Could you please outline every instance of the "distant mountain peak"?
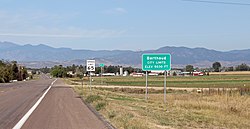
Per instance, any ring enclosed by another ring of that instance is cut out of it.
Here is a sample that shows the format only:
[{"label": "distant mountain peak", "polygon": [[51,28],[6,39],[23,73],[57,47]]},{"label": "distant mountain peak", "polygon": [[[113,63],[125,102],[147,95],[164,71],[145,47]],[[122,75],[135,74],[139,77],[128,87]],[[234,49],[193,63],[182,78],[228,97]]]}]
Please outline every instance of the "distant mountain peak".
[{"label": "distant mountain peak", "polygon": [[50,46],[43,44],[39,44],[34,46],[41,47],[50,47]]},{"label": "distant mountain peak", "polygon": [[4,41],[2,42],[0,42],[0,49],[7,49],[20,46],[20,45],[10,42]]},{"label": "distant mountain peak", "polygon": [[[29,44],[23,45],[18,45],[14,43],[6,42],[0,42],[0,59],[12,60],[21,61],[45,61],[49,62],[54,61],[65,62],[65,61],[69,62],[73,60],[78,60],[97,59],[101,63],[106,63],[110,65],[118,65],[133,66],[140,67],[141,63],[141,55],[144,53],[171,53],[173,66],[177,66],[189,64],[192,64],[196,66],[211,66],[212,63],[216,61],[224,62],[228,65],[232,65],[243,63],[250,64],[250,49],[240,50],[234,50],[226,52],[218,51],[200,47],[195,48],[168,46],[162,47],[158,49],[154,50],[141,51],[121,50],[73,50],[69,48],[57,48],[51,47],[47,45],[42,44],[34,45]],[[79,61],[80,63],[84,65],[84,62]]]}]

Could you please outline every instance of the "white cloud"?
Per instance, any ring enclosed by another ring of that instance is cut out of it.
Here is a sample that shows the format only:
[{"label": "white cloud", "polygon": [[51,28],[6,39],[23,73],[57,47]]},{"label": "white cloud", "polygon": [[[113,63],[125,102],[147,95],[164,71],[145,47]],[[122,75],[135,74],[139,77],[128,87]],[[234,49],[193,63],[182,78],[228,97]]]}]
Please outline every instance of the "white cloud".
[{"label": "white cloud", "polygon": [[122,8],[118,7],[120,8],[115,8],[104,11],[105,14],[112,15],[119,15],[128,13],[128,11],[126,9]]},{"label": "white cloud", "polygon": [[[77,16],[77,14],[71,14],[73,15],[67,14],[56,14],[41,12],[32,12],[28,14],[22,13],[13,13],[2,11],[0,9],[0,36],[3,37],[40,37],[45,38],[43,37],[52,38],[107,38],[118,37],[125,33],[127,31],[125,30],[103,29],[97,29],[89,30],[84,28],[76,27],[69,27],[64,25],[62,26],[56,24],[61,22],[59,21],[64,21],[68,19],[70,19]],[[124,12],[125,10],[118,8],[117,10],[120,12]]]},{"label": "white cloud", "polygon": [[0,25],[1,31],[8,30],[6,31],[13,30],[24,30],[28,28],[32,28],[38,26],[48,26],[46,27],[53,26],[58,26],[61,24],[65,21],[72,19],[78,15],[77,13],[61,14],[48,12],[40,11],[30,12],[32,11],[26,12],[28,11],[20,12],[11,12],[0,10]]},{"label": "white cloud", "polygon": [[21,33],[20,32],[16,32],[2,33],[0,31],[0,36],[15,37],[36,37],[57,38],[110,38],[122,36],[125,32],[126,34],[126,30],[110,30],[106,29],[92,30],[83,30],[72,28],[65,29],[41,28],[42,29],[31,30]]}]

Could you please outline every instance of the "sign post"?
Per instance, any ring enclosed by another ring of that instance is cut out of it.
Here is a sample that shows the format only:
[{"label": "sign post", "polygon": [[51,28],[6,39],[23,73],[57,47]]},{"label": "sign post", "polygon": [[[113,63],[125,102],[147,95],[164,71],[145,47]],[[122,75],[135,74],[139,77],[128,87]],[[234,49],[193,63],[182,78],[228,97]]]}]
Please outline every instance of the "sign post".
[{"label": "sign post", "polygon": [[147,54],[143,54],[142,57],[142,70],[145,71],[146,71],[146,91],[145,98],[147,101],[148,83],[148,71],[164,71],[164,103],[166,103],[166,71],[172,70],[171,69],[171,55],[168,53],[149,53]]},{"label": "sign post", "polygon": [[100,66],[101,70],[101,86],[103,83],[103,77],[102,79],[103,73],[103,69],[105,65],[103,64],[98,65]]},{"label": "sign post", "polygon": [[166,103],[166,69],[164,72],[164,103]]},{"label": "sign post", "polygon": [[95,70],[95,60],[87,60],[87,71],[89,72],[90,78],[90,91],[91,89],[91,83],[92,81],[91,76],[91,72],[94,72]]},{"label": "sign post", "polygon": [[148,98],[147,94],[148,96],[148,71],[146,71],[146,87],[145,96],[145,100],[149,99]]}]

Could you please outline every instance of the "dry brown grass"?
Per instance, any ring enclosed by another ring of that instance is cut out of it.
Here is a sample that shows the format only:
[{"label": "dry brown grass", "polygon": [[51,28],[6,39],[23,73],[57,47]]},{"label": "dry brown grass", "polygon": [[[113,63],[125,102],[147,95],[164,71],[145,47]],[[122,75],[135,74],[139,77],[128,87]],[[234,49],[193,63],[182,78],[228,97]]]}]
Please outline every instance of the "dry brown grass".
[{"label": "dry brown grass", "polygon": [[144,94],[139,94],[118,91],[113,91],[102,89],[93,89],[91,93],[88,89],[84,89],[82,93],[81,87],[74,87],[75,91],[82,95],[86,98],[91,95],[98,95],[101,99],[96,100],[92,104],[94,108],[100,103],[105,103],[105,106],[101,108],[100,113],[109,121],[116,127],[120,129],[143,129],[152,128],[156,129],[175,128],[240,128],[245,129],[250,127],[250,95],[241,96],[237,93],[229,95],[230,94],[216,95],[204,95],[195,93],[187,92],[174,92],[167,94],[167,104],[163,104],[163,94],[159,93],[149,94],[149,100],[147,101],[144,100]]},{"label": "dry brown grass", "polygon": [[208,74],[212,75],[250,75],[250,71],[235,71],[231,72],[212,72]]}]

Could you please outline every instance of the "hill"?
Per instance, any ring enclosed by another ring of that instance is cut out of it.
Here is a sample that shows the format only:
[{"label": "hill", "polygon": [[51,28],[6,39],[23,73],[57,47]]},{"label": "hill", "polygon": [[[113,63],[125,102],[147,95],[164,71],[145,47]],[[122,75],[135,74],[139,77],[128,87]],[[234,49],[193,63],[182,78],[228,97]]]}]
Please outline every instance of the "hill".
[{"label": "hill", "polygon": [[223,52],[221,51],[211,50],[204,48],[198,48],[176,47],[172,47],[168,46],[160,48],[156,50],[137,51],[123,50],[100,50],[96,51],[90,50],[74,50],[70,48],[54,48],[43,44],[37,45],[29,45],[31,44],[23,45],[18,45],[14,43],[6,42],[0,42],[0,59],[9,60],[15,60],[20,62],[31,67],[37,67],[52,66],[56,64],[62,64],[66,65],[77,64],[85,64],[85,60],[90,59],[96,59],[98,63],[104,63],[107,65],[122,65],[129,66],[140,67],[141,61],[141,55],[144,53],[170,53],[172,56],[172,63],[174,67],[182,67],[188,64],[194,65],[198,67],[209,67],[212,63],[216,61],[220,61],[225,66],[232,66],[237,65],[241,63],[250,63],[250,49],[242,50],[235,50]]}]

